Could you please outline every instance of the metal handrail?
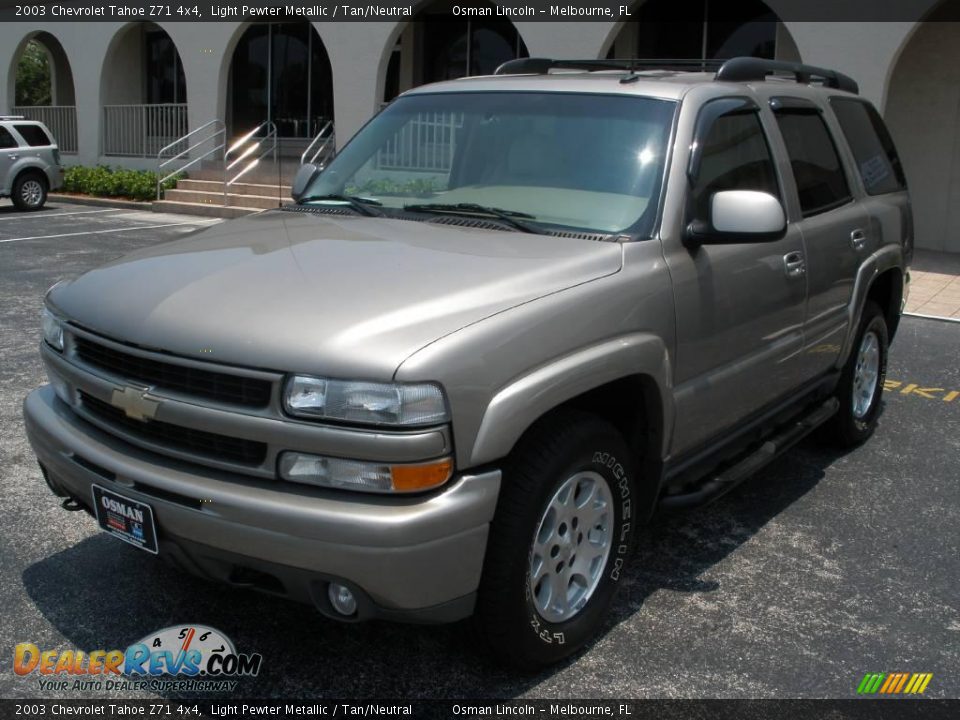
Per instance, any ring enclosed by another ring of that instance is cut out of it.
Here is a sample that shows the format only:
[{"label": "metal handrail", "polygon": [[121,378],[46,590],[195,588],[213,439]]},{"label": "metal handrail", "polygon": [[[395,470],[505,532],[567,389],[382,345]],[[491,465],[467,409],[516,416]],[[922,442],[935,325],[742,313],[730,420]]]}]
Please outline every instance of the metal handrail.
[{"label": "metal handrail", "polygon": [[[226,130],[224,122],[219,119],[213,119],[165,146],[158,151],[157,158],[157,200],[161,199],[163,183],[167,180],[208,157],[225,147],[225,134]],[[161,170],[175,161],[190,153],[209,141],[220,139],[216,145],[199,156],[179,166],[162,177],[160,177]],[[168,151],[208,128],[213,128],[213,132],[180,152],[162,161],[163,154]]]},{"label": "metal handrail", "polygon": [[329,133],[315,153],[310,157],[309,162],[314,163],[317,158],[326,151],[328,145],[335,140],[335,133],[332,119],[325,124],[304,151],[301,156],[300,161],[301,165],[307,162],[307,157],[313,148],[329,129]]},{"label": "metal handrail", "polygon": [[[224,206],[228,206],[228,196],[229,188],[248,172],[258,165],[261,159],[267,155],[273,152],[275,162],[278,142],[278,132],[275,124],[271,121],[265,121],[233,143],[224,153],[223,159],[224,169],[224,181],[223,186]],[[252,155],[256,155],[248,162],[233,176],[229,178],[229,172]],[[248,141],[253,140],[262,130],[266,130],[265,134],[250,145],[244,147]],[[230,162],[230,155],[236,151],[243,151]]]}]

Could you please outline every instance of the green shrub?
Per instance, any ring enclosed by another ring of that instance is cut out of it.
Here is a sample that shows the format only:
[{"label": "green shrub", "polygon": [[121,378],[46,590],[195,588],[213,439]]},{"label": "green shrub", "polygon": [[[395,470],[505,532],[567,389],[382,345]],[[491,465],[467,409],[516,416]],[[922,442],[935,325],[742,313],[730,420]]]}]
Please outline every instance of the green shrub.
[{"label": "green shrub", "polygon": [[[156,198],[157,173],[146,170],[133,170],[99,165],[94,167],[74,166],[65,168],[64,191],[103,197],[116,197],[148,201]],[[178,180],[184,177],[182,173],[162,183],[164,190],[173,188]]]}]

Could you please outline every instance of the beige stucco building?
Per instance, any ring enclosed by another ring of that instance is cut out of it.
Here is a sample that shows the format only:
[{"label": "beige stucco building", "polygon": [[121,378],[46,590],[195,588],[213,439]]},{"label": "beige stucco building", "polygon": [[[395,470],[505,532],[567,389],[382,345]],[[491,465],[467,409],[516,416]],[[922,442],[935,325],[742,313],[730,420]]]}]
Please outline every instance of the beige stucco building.
[{"label": "beige stucco building", "polygon": [[[690,5],[687,23],[671,26],[644,18],[644,9],[666,0],[637,2],[634,22],[512,22],[503,18],[471,19],[453,15],[451,2],[426,0],[414,5],[414,18],[387,22],[260,23],[233,21],[195,23],[49,22],[11,22],[0,25],[0,113],[18,112],[44,119],[57,135],[68,163],[153,167],[161,145],[215,119],[225,124],[227,138],[244,133],[264,120],[274,122],[283,145],[293,157],[331,120],[335,123],[337,142],[342,145],[385,101],[406,88],[436,79],[489,72],[501,61],[520,55],[570,58],[716,56],[751,53],[835,68],[857,79],[862,93],[884,113],[901,152],[915,203],[917,246],[960,253],[960,23],[942,21],[960,0],[902,0],[919,22],[793,22],[779,0],[754,1],[753,16],[738,26],[709,20],[701,0],[673,0],[672,5]],[[41,108],[16,105],[16,67],[27,42],[33,38],[46,49],[53,74],[52,106]]]}]

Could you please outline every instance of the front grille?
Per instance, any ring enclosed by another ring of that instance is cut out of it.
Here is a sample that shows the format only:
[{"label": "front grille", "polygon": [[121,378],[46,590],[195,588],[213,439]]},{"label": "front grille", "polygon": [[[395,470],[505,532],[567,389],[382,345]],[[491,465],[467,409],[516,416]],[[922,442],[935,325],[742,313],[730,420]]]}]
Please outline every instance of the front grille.
[{"label": "front grille", "polygon": [[266,456],[267,447],[265,443],[226,436],[187,428],[155,420],[140,421],[131,418],[122,410],[80,391],[82,406],[90,415],[111,427],[117,428],[132,436],[157,445],[216,460],[254,466],[262,464]]},{"label": "front grille", "polygon": [[155,360],[117,350],[75,334],[74,345],[77,356],[84,362],[127,380],[147,386],[172,390],[189,395],[250,407],[264,407],[269,403],[271,392],[271,383],[267,380],[245,377]]}]

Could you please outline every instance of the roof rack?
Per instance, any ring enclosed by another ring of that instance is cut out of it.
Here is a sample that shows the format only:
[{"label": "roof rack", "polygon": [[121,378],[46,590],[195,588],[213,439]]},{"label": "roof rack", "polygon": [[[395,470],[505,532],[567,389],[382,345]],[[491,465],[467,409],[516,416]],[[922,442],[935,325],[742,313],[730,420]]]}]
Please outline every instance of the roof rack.
[{"label": "roof rack", "polygon": [[637,70],[684,70],[689,71],[704,70],[702,71],[718,69],[724,61],[708,59],[617,59],[579,60],[561,60],[545,58],[520,58],[502,63],[495,71],[494,75],[531,74],[546,74],[552,69],[564,69],[594,71],[609,70],[621,70],[631,72]]},{"label": "roof rack", "polygon": [[750,57],[739,57],[726,60],[714,59],[626,59],[560,60],[545,58],[521,58],[505,62],[496,69],[494,75],[533,74],[546,74],[553,69],[583,70],[587,71],[618,70],[633,72],[640,70],[716,71],[715,81],[742,82],[764,80],[771,75],[792,75],[798,83],[822,82],[825,86],[857,94],[859,90],[858,84],[849,76],[834,70],[796,63],[786,62]]},{"label": "roof rack", "polygon": [[797,83],[809,83],[813,80],[818,80],[828,87],[859,94],[858,83],[848,76],[835,70],[797,63],[786,62],[749,57],[739,57],[725,61],[717,72],[715,81],[742,82],[757,80],[765,80],[767,76],[777,74],[793,75]]},{"label": "roof rack", "polygon": [[21,115],[0,115],[0,120],[22,120],[27,118]]}]

